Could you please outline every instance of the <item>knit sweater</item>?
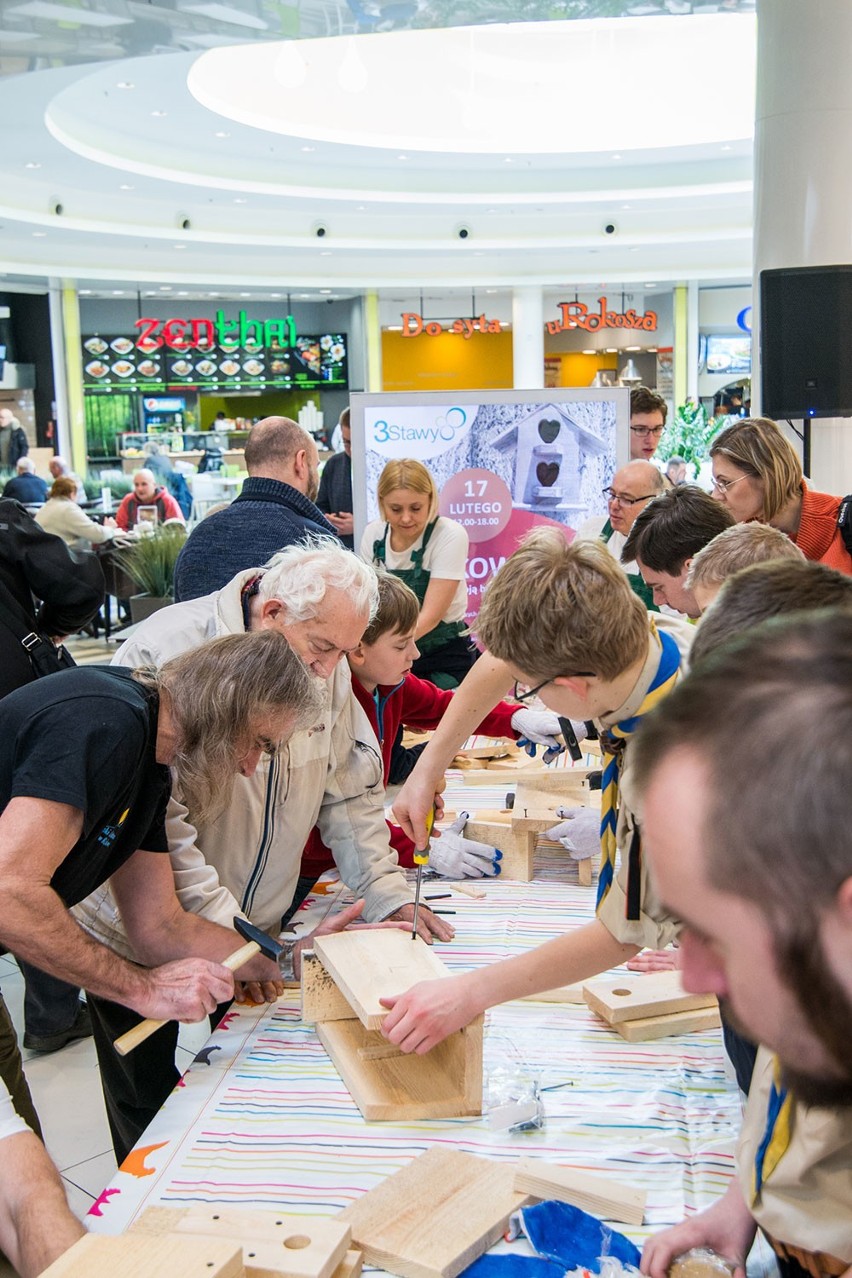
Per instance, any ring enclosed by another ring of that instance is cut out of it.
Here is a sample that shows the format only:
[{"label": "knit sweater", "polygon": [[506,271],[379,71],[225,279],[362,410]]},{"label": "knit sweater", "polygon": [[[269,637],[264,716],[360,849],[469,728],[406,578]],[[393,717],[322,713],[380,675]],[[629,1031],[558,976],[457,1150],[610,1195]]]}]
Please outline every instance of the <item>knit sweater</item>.
[{"label": "knit sweater", "polygon": [[852,576],[852,556],[845,546],[842,533],[837,524],[838,514],[842,498],[813,491],[803,484],[801,513],[798,531],[792,539],[808,559],[817,561]]},{"label": "knit sweater", "polygon": [[[392,749],[400,723],[415,730],[430,730],[437,727],[453,698],[453,691],[440,689],[431,683],[410,673],[396,686],[380,685],[372,695],[353,673],[352,692],[364,710],[376,735],[381,750],[385,785],[388,780]],[[511,725],[511,717],[521,707],[518,703],[501,701],[481,722],[476,731],[486,736],[518,738],[519,734]],[[303,854],[301,876],[318,876],[334,863],[315,827]],[[413,866],[413,843],[399,826],[388,821],[391,846],[397,851],[400,865],[409,868]]]},{"label": "knit sweater", "polygon": [[228,506],[207,516],[192,531],[178,557],[175,574],[175,599],[179,602],[200,597],[222,588],[240,572],[266,563],[274,554],[312,534],[324,534],[337,538],[337,533],[311,500],[286,483],[268,478],[251,477],[244,482],[240,496]]}]

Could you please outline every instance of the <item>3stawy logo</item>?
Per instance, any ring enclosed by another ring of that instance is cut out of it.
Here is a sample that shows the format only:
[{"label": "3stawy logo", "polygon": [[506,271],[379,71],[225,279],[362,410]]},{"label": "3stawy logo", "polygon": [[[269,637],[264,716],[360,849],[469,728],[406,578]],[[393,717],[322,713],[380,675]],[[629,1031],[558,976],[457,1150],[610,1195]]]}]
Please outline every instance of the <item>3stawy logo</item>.
[{"label": "3stawy logo", "polygon": [[456,405],[400,406],[387,413],[380,409],[368,410],[365,420],[365,431],[367,447],[387,458],[410,457],[423,460],[443,454],[468,436],[475,412]]}]

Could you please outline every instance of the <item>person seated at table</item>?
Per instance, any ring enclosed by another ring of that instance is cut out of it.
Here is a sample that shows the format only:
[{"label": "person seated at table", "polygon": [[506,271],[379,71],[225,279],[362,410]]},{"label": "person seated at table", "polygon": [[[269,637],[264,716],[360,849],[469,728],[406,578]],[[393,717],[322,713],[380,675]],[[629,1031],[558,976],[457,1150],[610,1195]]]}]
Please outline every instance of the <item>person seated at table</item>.
[{"label": "person seated at table", "polygon": [[3,498],[10,498],[18,501],[25,505],[34,505],[45,502],[47,498],[47,483],[36,474],[34,464],[30,456],[26,455],[18,459],[16,466],[16,475],[5,484],[2,494]]},{"label": "person seated at table", "polygon": [[[763,417],[739,420],[726,428],[711,442],[710,453],[713,470],[713,492],[717,500],[724,503],[738,523],[756,520],[769,524],[787,534],[809,559],[819,561],[852,575],[852,527],[840,528],[839,519],[843,498],[818,492],[805,485],[800,458],[774,421]],[[847,520],[851,511],[847,502]]]},{"label": "person seated at table", "polygon": [[417,460],[403,459],[388,462],[381,473],[376,491],[381,518],[369,522],[362,536],[360,551],[362,558],[395,574],[413,590],[421,607],[415,635],[420,654],[413,668],[415,674],[444,688],[456,687],[476,661],[476,650],[468,637],[466,566],[469,544],[468,534],[462,524],[438,514],[438,493],[429,469]]},{"label": "person seated at table", "polygon": [[[378,579],[379,607],[357,646],[347,656],[352,678],[352,692],[370,721],[382,751],[384,782],[387,787],[393,747],[401,724],[419,731],[434,729],[455,694],[418,677],[411,671],[419,653],[414,637],[419,617],[419,602],[411,589],[391,573],[382,573]],[[563,750],[558,717],[550,711],[528,708],[516,702],[502,701],[484,718],[475,731],[490,737],[505,737],[543,746],[554,757]],[[457,877],[477,877],[500,874],[500,854],[494,848],[462,837],[465,819],[459,819],[458,829],[445,830],[433,846],[430,865],[437,873]],[[315,828],[303,855],[301,875],[315,880],[334,863]],[[389,822],[390,840],[403,866],[413,867],[414,844],[399,826]],[[585,725],[577,724],[575,730],[583,734]]]},{"label": "person seated at table", "polygon": [[108,516],[100,524],[91,519],[81,510],[76,501],[77,485],[72,478],[64,476],[55,480],[49,492],[49,500],[35,513],[35,519],[44,530],[60,537],[71,549],[86,550],[110,540],[117,534],[117,520]]},{"label": "person seated at table", "polygon": [[158,486],[155,476],[150,469],[140,469],[133,474],[133,491],[123,498],[116,513],[116,523],[121,530],[126,531],[136,526],[139,520],[139,507],[154,507],[157,513],[157,522],[161,525],[168,520],[175,520],[185,524],[185,519],[178,503],[164,487]]},{"label": "person seated at table", "polygon": [[804,558],[801,550],[786,534],[766,524],[752,522],[734,525],[718,535],[695,555],[687,573],[686,588],[694,597],[700,613],[706,612],[726,580],[741,569],[756,564],[781,559],[798,561]]},{"label": "person seated at table", "polygon": [[53,481],[61,477],[73,478],[77,486],[77,494],[76,499],[79,505],[85,503],[87,499],[84,483],[78,475],[74,473],[65,458],[58,454],[56,454],[48,460],[48,469]]},{"label": "person seated at table", "polygon": [[86,1232],[69,1208],[62,1179],[39,1139],[15,1112],[8,1091],[0,1079],[0,1249],[22,1278],[35,1278],[56,1260]]},{"label": "person seated at table", "polygon": [[485,594],[477,622],[478,636],[487,649],[471,673],[471,688],[458,693],[459,713],[445,716],[448,728],[437,731],[393,807],[397,818],[419,847],[426,836],[425,817],[434,802],[436,784],[456,747],[514,678],[515,700],[524,701],[535,695],[558,715],[596,722],[601,736],[604,769],[601,813],[582,807],[565,814],[563,825],[548,832],[577,856],[601,850],[596,919],[526,954],[442,981],[420,984],[398,998],[383,1001],[389,1010],[381,1032],[404,1051],[423,1053],[494,1004],[583,980],[625,961],[645,946],[659,950],[677,937],[679,923],[662,908],[647,877],[631,785],[631,738],[643,718],[677,684],[695,629],[682,619],[651,617],[607,549],[595,541],[567,543],[558,529],[535,529],[499,570]]}]

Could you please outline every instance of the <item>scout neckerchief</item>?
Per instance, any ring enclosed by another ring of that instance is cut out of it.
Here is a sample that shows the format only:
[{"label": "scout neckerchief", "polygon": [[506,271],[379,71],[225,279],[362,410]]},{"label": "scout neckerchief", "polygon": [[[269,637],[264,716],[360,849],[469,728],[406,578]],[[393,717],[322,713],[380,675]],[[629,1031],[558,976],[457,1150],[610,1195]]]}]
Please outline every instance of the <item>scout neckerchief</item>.
[{"label": "scout neckerchief", "polygon": [[620,721],[600,735],[604,751],[601,790],[601,845],[602,855],[598,886],[597,906],[603,902],[613,882],[617,847],[616,830],[618,811],[618,792],[622,753],[627,740],[637,729],[643,716],[653,709],[671,690],[678,676],[681,660],[679,649],[670,635],[658,631],[652,622],[650,631],[660,639],[661,651],[658,666],[652,682],[635,715]]},{"label": "scout neckerchief", "polygon": [[773,1061],[773,1079],[767,1109],[767,1118],[764,1133],[756,1151],[752,1182],[752,1207],[758,1206],[763,1186],[777,1166],[789,1146],[792,1134],[793,1118],[793,1099],[781,1081],[780,1066],[777,1056]]}]

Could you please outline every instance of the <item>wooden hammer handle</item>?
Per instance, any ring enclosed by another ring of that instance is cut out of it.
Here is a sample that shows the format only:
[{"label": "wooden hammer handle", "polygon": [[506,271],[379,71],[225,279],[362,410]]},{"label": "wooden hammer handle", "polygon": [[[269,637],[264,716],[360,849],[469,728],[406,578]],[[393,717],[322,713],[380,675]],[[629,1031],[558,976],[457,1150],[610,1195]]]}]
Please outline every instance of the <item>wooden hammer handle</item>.
[{"label": "wooden hammer handle", "polygon": [[[164,1025],[168,1021],[146,1018],[114,1041],[114,1047],[119,1055],[124,1056],[128,1054]],[[260,946],[254,941],[246,943],[223,960],[220,964],[232,971],[236,970],[260,952]]]}]

